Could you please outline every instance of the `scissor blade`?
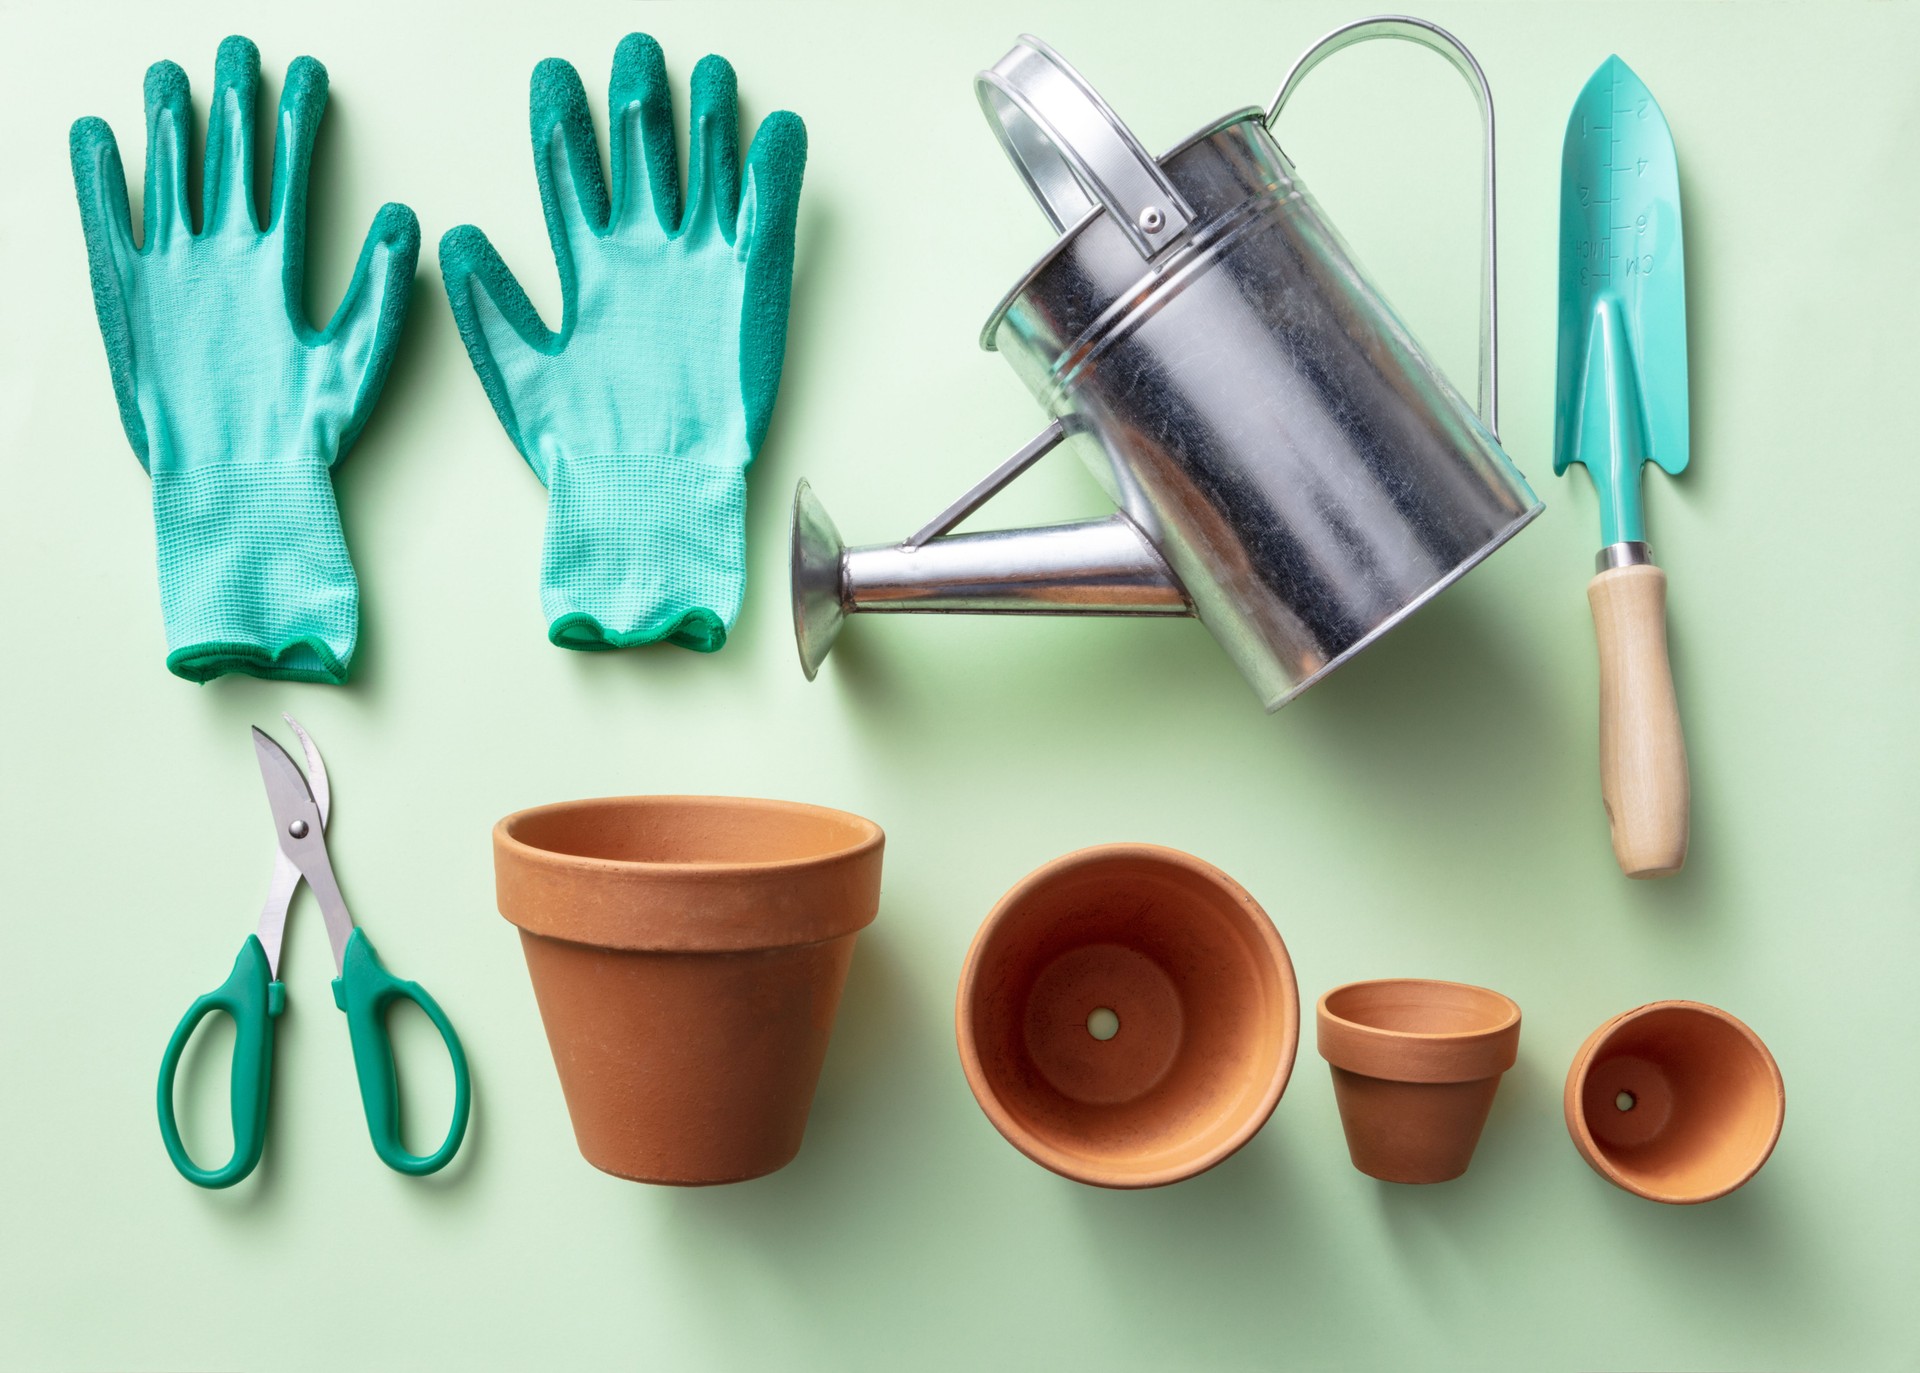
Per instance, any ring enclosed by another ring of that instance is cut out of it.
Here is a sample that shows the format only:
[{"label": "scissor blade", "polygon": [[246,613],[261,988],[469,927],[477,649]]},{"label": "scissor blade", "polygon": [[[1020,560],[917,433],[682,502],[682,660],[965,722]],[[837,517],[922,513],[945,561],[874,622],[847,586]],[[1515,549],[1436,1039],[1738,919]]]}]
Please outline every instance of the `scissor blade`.
[{"label": "scissor blade", "polygon": [[301,879],[299,871],[283,852],[276,851],[269,891],[262,908],[257,927],[257,933],[267,959],[270,977],[277,980],[285,927],[293,895]]},{"label": "scissor blade", "polygon": [[[287,856],[276,847],[275,860],[268,894],[262,908],[257,929],[268,963],[271,978],[277,979],[286,922],[293,896],[301,879],[299,871]],[[308,783],[324,822],[330,816],[330,789],[324,763],[314,743],[300,723],[288,714],[281,716],[298,737],[306,759]]]},{"label": "scissor blade", "polygon": [[283,712],[282,718],[298,738],[306,760],[306,773],[309,786],[319,809],[323,822],[330,818],[330,783],[324,762],[316,746],[303,726],[289,714]]},{"label": "scissor blade", "polygon": [[256,727],[252,731],[256,756],[271,806],[280,850],[310,885],[321,908],[338,975],[343,970],[345,948],[354,926],[334,875],[326,849],[324,819],[305,777],[292,759],[277,742]]}]

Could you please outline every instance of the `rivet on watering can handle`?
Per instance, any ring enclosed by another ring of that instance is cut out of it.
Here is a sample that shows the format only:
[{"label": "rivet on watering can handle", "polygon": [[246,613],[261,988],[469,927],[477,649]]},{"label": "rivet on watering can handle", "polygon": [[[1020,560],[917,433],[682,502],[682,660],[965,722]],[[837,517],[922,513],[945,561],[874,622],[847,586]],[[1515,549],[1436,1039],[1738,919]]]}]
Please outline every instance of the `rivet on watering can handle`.
[{"label": "rivet on watering can handle", "polygon": [[1476,94],[1484,129],[1482,301],[1477,412],[1491,433],[1498,437],[1496,184],[1494,106],[1488,82],[1475,57],[1455,36],[1430,21],[1403,15],[1382,15],[1349,23],[1326,34],[1293,65],[1267,110],[1266,123],[1271,131],[1285,104],[1309,72],[1334,53],[1359,42],[1387,38],[1413,42],[1445,58],[1465,78]]},{"label": "rivet on watering can handle", "polygon": [[1189,206],[1121,120],[1070,64],[1038,38],[1025,34],[1003,59],[976,77],[976,93],[993,131],[1057,232],[1064,232],[1097,207],[1105,208],[1143,258],[1151,261],[1180,235],[1194,217]]}]

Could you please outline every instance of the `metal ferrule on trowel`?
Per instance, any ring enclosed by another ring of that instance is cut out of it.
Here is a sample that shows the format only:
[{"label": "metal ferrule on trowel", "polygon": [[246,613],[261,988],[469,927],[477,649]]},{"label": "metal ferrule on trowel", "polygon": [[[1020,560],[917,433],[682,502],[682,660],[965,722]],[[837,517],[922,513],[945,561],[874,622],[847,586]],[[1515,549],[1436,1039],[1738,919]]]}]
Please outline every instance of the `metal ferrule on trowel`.
[{"label": "metal ferrule on trowel", "polygon": [[1125,514],[1049,526],[954,535],[950,531],[1061,441],[1066,431],[1058,420],[920,530],[899,543],[848,548],[807,482],[800,483],[794,512],[792,574],[797,634],[803,666],[810,679],[831,649],[848,612],[1139,615],[1193,615],[1192,602],[1162,558]]}]

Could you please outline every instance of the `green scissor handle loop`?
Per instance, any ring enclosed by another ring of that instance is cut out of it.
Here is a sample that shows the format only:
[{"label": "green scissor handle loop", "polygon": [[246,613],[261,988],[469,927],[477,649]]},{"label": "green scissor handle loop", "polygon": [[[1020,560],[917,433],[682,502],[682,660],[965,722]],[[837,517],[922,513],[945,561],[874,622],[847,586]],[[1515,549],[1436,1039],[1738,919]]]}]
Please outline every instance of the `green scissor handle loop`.
[{"label": "green scissor handle loop", "polygon": [[[376,1154],[393,1170],[416,1176],[434,1173],[450,1161],[462,1141],[469,1115],[470,1087],[467,1062],[457,1035],[436,1001],[416,982],[396,978],[384,968],[363,931],[356,928],[349,938],[342,962],[342,973],[332,984],[336,1003],[346,1015],[366,1119]],[[405,999],[417,1005],[435,1025],[448,1051],[454,1075],[455,1095],[451,1124],[441,1146],[430,1155],[413,1155],[404,1148],[399,1135],[399,1094],[393,1054],[384,1015],[393,1002]]]},{"label": "green scissor handle loop", "polygon": [[[274,1021],[284,1007],[284,985],[273,979],[259,937],[250,934],[240,950],[229,976],[221,986],[197,999],[179,1022],[165,1050],[158,1083],[157,1102],[160,1127],[168,1155],[181,1175],[198,1186],[216,1189],[230,1186],[249,1175],[262,1157],[267,1119]],[[234,1022],[235,1036],[231,1072],[231,1111],[234,1151],[227,1163],[216,1170],[203,1169],[194,1163],[182,1142],[175,1114],[174,1087],[179,1061],[190,1038],[203,1019],[215,1011],[224,1011]]]}]

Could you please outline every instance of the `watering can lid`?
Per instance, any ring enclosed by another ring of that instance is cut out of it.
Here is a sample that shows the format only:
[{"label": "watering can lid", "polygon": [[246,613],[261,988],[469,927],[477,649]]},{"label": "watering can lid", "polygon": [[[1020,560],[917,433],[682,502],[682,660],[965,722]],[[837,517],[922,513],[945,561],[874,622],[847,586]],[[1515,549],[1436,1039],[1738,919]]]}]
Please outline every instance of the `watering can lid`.
[{"label": "watering can lid", "polygon": [[[1003,296],[993,309],[980,335],[980,346],[987,351],[996,351],[995,336],[1003,320],[1015,303],[1065,247],[1097,221],[1109,213],[1110,207],[1097,201],[1089,202],[1075,218],[1062,225],[1032,180],[1028,178],[1029,186],[1060,232],[1060,237],[1042,253]],[[1156,168],[1229,126],[1249,120],[1261,121],[1264,112],[1252,106],[1239,109],[1216,120],[1177,142],[1156,160]],[[1154,251],[1149,255],[1143,252],[1143,267],[1162,264],[1169,255],[1166,251]],[[1114,222],[1124,231],[1129,224],[1120,214],[1113,214]],[[1188,227],[1201,222],[1189,212]],[[1182,245],[1169,242],[1163,248],[1176,248]],[[1191,235],[1185,235],[1182,242],[1191,242]],[[1015,162],[1025,175],[1025,165]]]},{"label": "watering can lid", "polygon": [[1130,243],[1149,262],[1177,239],[1194,217],[1191,208],[1120,118],[1074,68],[1042,40],[1024,34],[1003,59],[976,76],[975,92],[996,136],[1056,230],[1062,233],[1096,208],[1109,209]]},{"label": "watering can lid", "polygon": [[1153,160],[1118,116],[1069,63],[1039,38],[1025,34],[998,64],[976,75],[975,92],[996,136],[1060,236],[1003,298],[982,328],[981,347],[994,352],[996,334],[1008,311],[1066,245],[1106,211],[1149,267],[1188,235],[1196,214],[1167,178],[1163,165],[1194,144],[1242,120],[1257,119],[1270,128],[1301,81],[1326,58],[1357,43],[1379,38],[1410,41],[1443,57],[1467,80],[1479,104],[1485,132],[1482,285],[1482,340],[1478,412],[1497,433],[1497,336],[1493,101],[1484,72],[1461,40],[1431,21],[1401,14],[1385,14],[1349,22],[1327,33],[1296,61],[1267,110],[1248,107],[1221,118]]},{"label": "watering can lid", "polygon": [[998,63],[975,76],[976,96],[999,142],[1060,237],[1001,301],[982,331],[982,347],[994,351],[994,336],[1008,309],[1067,242],[1105,212],[1147,266],[1162,260],[1197,221],[1196,211],[1165,174],[1164,161],[1229,124],[1262,116],[1258,108],[1241,109],[1184,139],[1160,159],[1152,158],[1120,118],[1074,67],[1042,40],[1027,33]]}]

